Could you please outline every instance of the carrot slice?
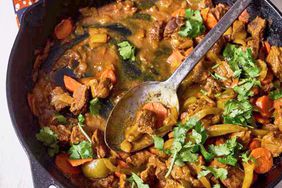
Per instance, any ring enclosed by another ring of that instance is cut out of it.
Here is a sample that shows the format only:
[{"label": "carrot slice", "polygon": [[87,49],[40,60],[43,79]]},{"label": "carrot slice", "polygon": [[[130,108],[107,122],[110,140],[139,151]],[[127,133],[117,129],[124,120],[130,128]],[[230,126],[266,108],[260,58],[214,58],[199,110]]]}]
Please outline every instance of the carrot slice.
[{"label": "carrot slice", "polygon": [[173,50],[172,54],[168,57],[167,62],[169,64],[174,68],[177,68],[181,63],[184,58],[184,56],[177,50]]},{"label": "carrot slice", "polygon": [[212,13],[208,13],[207,17],[206,24],[209,29],[212,29],[214,26],[215,28],[215,26],[217,23],[218,22],[214,15]]},{"label": "carrot slice", "polygon": [[265,41],[263,45],[264,45],[265,51],[266,49],[267,54],[269,54],[271,47],[271,46],[268,41]]},{"label": "carrot slice", "polygon": [[261,96],[263,97],[259,97],[256,101],[256,103],[255,103],[260,112],[262,116],[266,117],[270,117],[271,115],[271,111],[273,107],[273,100],[269,98],[271,97],[265,96]]},{"label": "carrot slice", "polygon": [[77,88],[81,86],[82,84],[79,83],[79,82],[72,78],[68,76],[64,75],[64,84],[67,89],[72,92],[74,92]]},{"label": "carrot slice", "polygon": [[201,15],[204,21],[206,22],[208,17],[208,15],[210,8],[205,8],[201,10]]},{"label": "carrot slice", "polygon": [[148,110],[154,112],[156,114],[157,118],[157,123],[159,127],[161,127],[163,123],[163,122],[168,115],[168,111],[166,107],[162,104],[157,102],[152,102],[154,103],[148,103],[144,105],[142,109]]},{"label": "carrot slice", "polygon": [[172,13],[172,17],[185,16],[185,9],[183,8],[179,8],[181,9],[178,9]]},{"label": "carrot slice", "polygon": [[68,162],[74,167],[76,167],[84,164],[93,160],[92,158],[88,158],[86,159],[79,159],[75,160],[71,159],[68,159]]},{"label": "carrot slice", "polygon": [[64,153],[61,153],[57,155],[55,159],[55,163],[58,169],[61,171],[66,175],[73,175],[78,174],[82,171],[79,170],[81,169],[77,167],[73,167],[69,162],[69,158],[68,154]]},{"label": "carrot slice", "polygon": [[55,28],[55,35],[57,39],[61,40],[67,38],[72,32],[73,28],[73,24],[71,20],[72,19],[65,19],[61,21]]},{"label": "carrot slice", "polygon": [[117,81],[117,78],[113,69],[107,69],[102,73],[101,78],[101,79],[105,78],[109,78],[114,85]]},{"label": "carrot slice", "polygon": [[273,159],[270,151],[264,148],[260,147],[253,150],[252,151],[250,155],[255,158],[255,172],[259,174],[263,174],[268,172],[271,169],[273,165]]},{"label": "carrot slice", "polygon": [[259,140],[255,139],[254,140],[253,139],[249,145],[249,149],[252,150],[256,149],[257,148],[261,147],[261,142]]}]

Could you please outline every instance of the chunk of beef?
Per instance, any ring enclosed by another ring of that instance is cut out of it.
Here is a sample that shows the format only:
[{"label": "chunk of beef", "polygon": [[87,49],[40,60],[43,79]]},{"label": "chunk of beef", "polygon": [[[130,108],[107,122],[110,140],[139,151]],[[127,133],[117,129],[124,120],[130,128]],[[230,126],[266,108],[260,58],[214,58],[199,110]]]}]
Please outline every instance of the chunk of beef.
[{"label": "chunk of beef", "polygon": [[138,130],[141,133],[153,134],[155,130],[157,127],[157,117],[155,113],[151,111],[145,109],[138,112],[135,122],[137,124]]},{"label": "chunk of beef", "polygon": [[262,138],[261,145],[262,147],[267,149],[272,153],[273,157],[278,157],[282,152],[282,134],[278,133],[270,132]]},{"label": "chunk of beef", "polygon": [[[191,175],[189,167],[187,165],[181,166],[174,165],[172,170],[171,173],[172,178],[176,180],[189,181],[191,177]],[[171,161],[170,159],[169,161]]]},{"label": "chunk of beef", "polygon": [[148,35],[149,33],[149,37],[151,40],[155,40],[159,41],[163,38],[164,26],[164,22],[162,21],[155,21],[150,29]]},{"label": "chunk of beef", "polygon": [[217,20],[220,20],[224,15],[227,11],[228,10],[228,6],[224,4],[220,3],[216,5],[216,7],[211,9],[212,14],[214,15]]},{"label": "chunk of beef", "polygon": [[216,68],[214,68],[215,73],[222,77],[226,78],[225,80],[221,80],[222,83],[227,87],[231,87],[233,82],[233,76],[234,74],[228,63],[224,61],[221,61]]},{"label": "chunk of beef", "polygon": [[70,142],[73,144],[77,144],[84,140],[88,140],[87,139],[81,131],[79,127],[78,126],[74,126],[72,129],[70,137]]},{"label": "chunk of beef", "polygon": [[62,109],[71,105],[73,101],[73,99],[66,91],[65,93],[61,87],[56,87],[56,88],[52,90],[51,95],[51,105],[54,106],[55,110],[58,111],[62,110]]},{"label": "chunk of beef", "polygon": [[266,20],[261,18],[262,17],[257,16],[255,19],[248,24],[248,31],[252,36],[254,38],[262,39],[266,25]]},{"label": "chunk of beef", "polygon": [[109,154],[109,150],[104,141],[104,137],[103,132],[97,129],[98,130],[95,130],[92,136],[92,139],[94,147],[96,150],[96,152],[99,158],[104,158]]},{"label": "chunk of beef", "polygon": [[253,59],[257,59],[259,52],[260,44],[260,40],[257,38],[252,38],[248,40],[247,43],[247,45],[250,49],[251,47],[253,57],[255,58]]},{"label": "chunk of beef", "polygon": [[92,188],[103,188],[118,187],[118,182],[119,184],[118,178],[117,180],[116,176],[112,175],[109,175],[109,176],[105,178],[97,179],[97,180],[93,182],[92,186],[94,187]]},{"label": "chunk of beef", "polygon": [[227,187],[228,188],[240,188],[242,187],[242,183],[244,178],[244,172],[239,169],[240,168],[234,167],[229,167],[228,170],[228,174],[227,179],[226,179],[222,181],[223,185]]},{"label": "chunk of beef", "polygon": [[81,85],[74,91],[73,96],[74,100],[71,105],[70,111],[75,115],[77,115],[84,112],[87,106],[87,102],[88,94],[87,86],[83,85]]},{"label": "chunk of beef", "polygon": [[109,96],[110,92],[111,91],[113,87],[113,84],[111,80],[112,79],[106,78],[99,81],[99,82],[95,79],[94,79],[89,82],[90,88],[91,86],[91,92],[94,99],[96,97],[101,98],[107,98]]},{"label": "chunk of beef", "polygon": [[96,129],[100,129],[98,130],[104,131],[105,129],[106,123],[105,119],[98,115],[93,115],[89,113],[86,113],[85,116],[85,122],[88,128],[94,131]]},{"label": "chunk of beef", "polygon": [[282,47],[272,46],[270,51],[268,55],[266,60],[267,62],[270,66],[275,76],[279,78],[280,81],[282,81]]},{"label": "chunk of beef", "polygon": [[64,142],[69,142],[70,140],[71,132],[67,127],[63,125],[59,125],[57,126],[51,125],[50,128],[57,136],[59,141]]},{"label": "chunk of beef", "polygon": [[139,168],[137,167],[141,167],[147,163],[149,158],[152,154],[149,152],[145,150],[146,151],[141,151],[137,153],[126,158],[126,163],[127,163],[133,166]]},{"label": "chunk of beef", "polygon": [[207,96],[213,98],[214,98],[214,95],[222,91],[222,87],[220,85],[216,80],[211,77],[210,76],[207,80],[205,85],[204,86],[205,91],[207,91]]},{"label": "chunk of beef", "polygon": [[171,36],[171,34],[172,34],[177,31],[178,31],[180,27],[184,25],[184,21],[183,17],[172,17],[168,22],[165,27],[164,32],[164,37],[167,38]]}]

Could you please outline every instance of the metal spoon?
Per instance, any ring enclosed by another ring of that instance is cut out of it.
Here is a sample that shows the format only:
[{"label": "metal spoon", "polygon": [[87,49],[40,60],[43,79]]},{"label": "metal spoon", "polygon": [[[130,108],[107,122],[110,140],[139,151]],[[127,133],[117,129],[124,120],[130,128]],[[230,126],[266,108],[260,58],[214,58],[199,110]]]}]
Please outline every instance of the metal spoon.
[{"label": "metal spoon", "polygon": [[[127,123],[129,119],[133,119],[136,114],[137,110],[146,103],[151,102],[160,102],[166,106],[170,108],[175,108],[179,111],[179,103],[177,93],[177,89],[182,81],[208,51],[217,41],[222,35],[237,18],[250,3],[253,0],[237,0],[234,4],[222,18],[218,23],[205,37],[196,47],[190,55],[178,68],[169,79],[163,82],[159,82],[155,81],[146,82],[128,91],[120,100],[113,109],[108,118],[105,133],[105,141],[108,147],[113,150],[120,151],[120,145],[124,138],[124,132]],[[146,146],[130,151],[132,152],[140,150],[148,146],[153,143],[151,143]]]}]

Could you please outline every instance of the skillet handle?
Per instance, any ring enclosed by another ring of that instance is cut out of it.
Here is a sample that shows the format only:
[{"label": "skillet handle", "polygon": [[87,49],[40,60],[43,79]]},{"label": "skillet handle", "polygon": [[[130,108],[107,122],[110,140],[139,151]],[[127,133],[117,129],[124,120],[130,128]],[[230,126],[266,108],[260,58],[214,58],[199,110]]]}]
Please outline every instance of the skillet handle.
[{"label": "skillet handle", "polygon": [[39,163],[35,159],[31,159],[32,157],[30,158],[30,162],[32,174],[34,188],[61,188],[60,186],[56,185],[53,178],[47,173],[45,169],[41,167]]}]

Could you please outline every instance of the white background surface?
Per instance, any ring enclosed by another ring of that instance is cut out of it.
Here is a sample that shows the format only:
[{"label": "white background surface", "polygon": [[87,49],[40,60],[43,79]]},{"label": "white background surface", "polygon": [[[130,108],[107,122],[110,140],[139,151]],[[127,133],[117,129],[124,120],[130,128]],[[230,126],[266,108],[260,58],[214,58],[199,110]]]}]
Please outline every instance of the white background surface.
[{"label": "white background surface", "polygon": [[[29,163],[27,157],[16,136],[11,124],[8,112],[6,100],[5,88],[6,74],[7,64],[11,48],[12,48],[13,42],[17,33],[17,25],[16,23],[12,5],[12,0],[0,0],[0,123],[0,188],[31,188],[33,187]],[[280,4],[280,9],[282,9],[282,0],[273,0]],[[282,182],[277,187],[282,187]]]}]

